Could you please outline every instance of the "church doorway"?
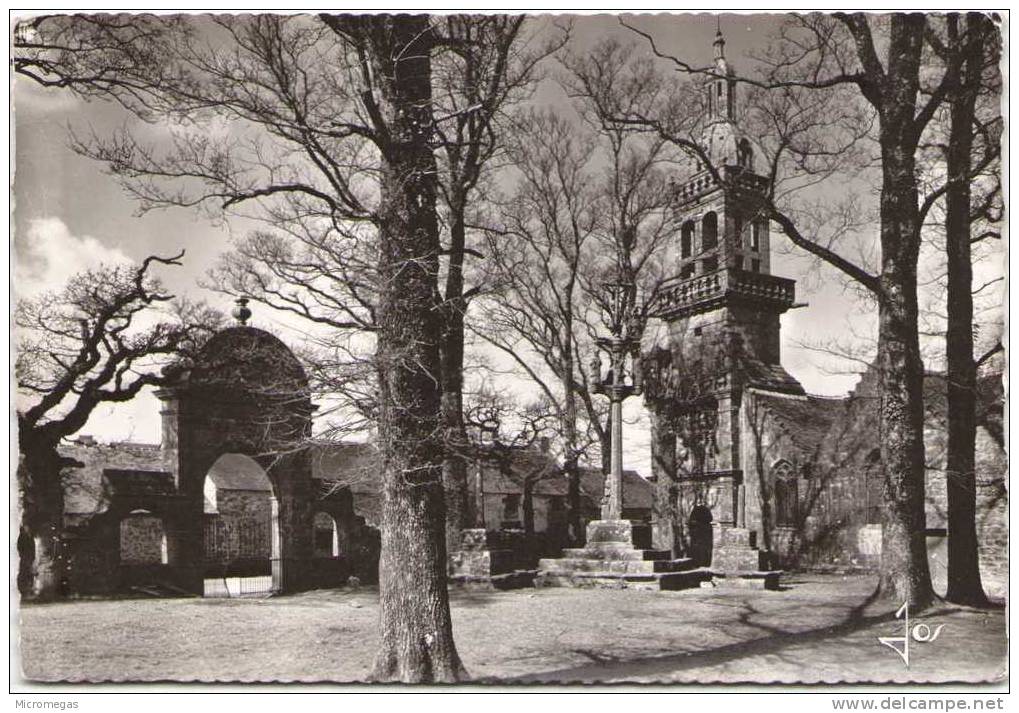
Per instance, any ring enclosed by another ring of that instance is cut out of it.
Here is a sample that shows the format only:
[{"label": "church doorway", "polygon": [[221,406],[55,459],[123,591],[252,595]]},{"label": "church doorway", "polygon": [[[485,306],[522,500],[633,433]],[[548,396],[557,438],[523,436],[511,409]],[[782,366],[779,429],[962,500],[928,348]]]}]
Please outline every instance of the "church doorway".
[{"label": "church doorway", "polygon": [[270,478],[255,460],[242,454],[228,453],[218,458],[206,475],[203,488],[203,594],[207,597],[228,597],[269,594],[279,590],[280,542],[279,507]]},{"label": "church doorway", "polygon": [[710,567],[712,559],[713,541],[712,514],[709,508],[704,505],[696,505],[691,512],[688,523],[689,528],[690,556],[695,566],[700,567]]}]

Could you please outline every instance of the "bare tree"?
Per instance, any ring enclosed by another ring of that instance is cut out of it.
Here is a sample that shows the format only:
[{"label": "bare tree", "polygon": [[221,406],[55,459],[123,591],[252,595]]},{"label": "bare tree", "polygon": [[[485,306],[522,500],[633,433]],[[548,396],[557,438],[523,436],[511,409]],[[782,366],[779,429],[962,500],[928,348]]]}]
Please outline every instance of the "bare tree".
[{"label": "bare tree", "polygon": [[[827,245],[806,237],[797,220],[773,200],[766,202],[766,216],[777,222],[794,244],[831,264],[875,296],[879,313],[877,364],[882,378],[881,447],[885,478],[886,507],[881,572],[882,592],[920,607],[929,603],[932,595],[926,549],[924,510],[923,371],[918,338],[917,265],[921,234],[928,205],[920,200],[916,177],[918,148],[925,129],[950,92],[959,73],[961,57],[953,57],[938,69],[925,61],[924,48],[930,20],[923,14],[893,14],[885,16],[838,13],[791,16],[763,61],[763,77],[733,77],[733,81],[750,84],[791,101],[821,95],[837,113],[841,104],[861,99],[876,123],[876,142],[880,157],[880,267],[873,273]],[[653,117],[620,117],[650,127],[675,140],[710,168],[715,179],[723,180],[698,142],[670,133],[667,124]],[[699,68],[660,51],[649,33],[636,30],[650,42],[654,52],[682,73],[722,78],[715,68]],[[807,152],[815,157],[823,154],[814,147]],[[796,142],[788,147],[795,154]]]},{"label": "bare tree", "polygon": [[[472,201],[502,146],[499,136],[505,109],[527,95],[541,60],[561,45],[567,33],[545,45],[524,32],[524,16],[448,16],[434,20],[435,28],[442,34],[445,51],[436,54],[433,70],[434,135],[429,144],[436,150],[441,242],[441,312],[443,328],[441,343],[443,412],[447,450],[443,465],[447,499],[447,538],[454,543],[465,525],[466,466],[459,454],[464,437],[462,406],[464,351],[464,321],[470,301],[480,287],[470,285],[468,258],[482,256],[469,245],[467,223]],[[329,330],[316,339],[320,353],[346,377],[370,356],[375,328],[376,276],[374,270],[375,225],[329,224],[301,211],[289,210],[273,215],[272,231],[258,231],[236,242],[236,252],[225,255],[210,276],[209,286],[227,292],[249,294],[273,308],[298,315]],[[351,364],[342,366],[334,357],[347,352]],[[348,392],[346,380],[335,379],[340,394]],[[352,330],[366,333],[364,337],[351,336]]]},{"label": "bare tree", "polygon": [[[946,597],[951,602],[978,606],[987,604],[980,577],[976,523],[976,489],[975,456],[977,420],[977,357],[974,353],[974,311],[972,249],[974,222],[985,218],[987,210],[973,203],[971,187],[982,170],[993,164],[999,152],[1000,138],[977,114],[978,99],[990,76],[992,100],[996,99],[997,65],[1000,54],[997,32],[988,17],[971,12],[963,18],[954,13],[946,18],[946,43],[942,44],[936,34],[930,33],[930,41],[947,63],[958,53],[962,64],[960,76],[952,90],[947,141],[944,147],[946,180],[945,187],[946,306],[947,310],[946,355],[948,441],[946,457],[948,513],[948,586]],[[997,107],[993,107],[991,122],[998,123]],[[992,207],[996,190],[989,192]]]},{"label": "bare tree", "polygon": [[581,441],[577,398],[581,356],[578,340],[585,309],[580,273],[584,250],[593,243],[599,220],[597,200],[588,166],[593,146],[571,123],[551,112],[530,111],[521,116],[511,154],[521,178],[515,194],[500,210],[498,226],[489,228],[488,253],[499,284],[487,298],[488,317],[480,335],[514,361],[556,411],[563,445],[563,470],[568,480],[569,537],[574,542],[581,541],[579,463]]},{"label": "bare tree", "polygon": [[176,316],[160,312],[159,307],[173,299],[150,274],[152,264],[179,265],[183,253],[170,257],[149,256],[139,266],[107,266],[75,275],[61,291],[19,301],[14,314],[17,345],[15,375],[19,396],[17,411],[19,456],[17,476],[22,514],[21,532],[33,544],[19,564],[19,581],[32,583],[25,595],[39,600],[58,597],[63,563],[64,469],[75,464],[57,451],[62,439],[79,431],[99,404],[129,402],[144,388],[165,383],[173,375],[160,371],[160,361],[192,351],[219,324],[217,315],[199,306],[181,305]]},{"label": "bare tree", "polygon": [[12,68],[18,74],[43,86],[66,89],[87,100],[97,98],[112,99],[132,111],[147,112],[153,96],[150,89],[166,82],[184,80],[180,65],[166,62],[168,47],[175,32],[188,32],[184,16],[173,17],[145,15],[48,15],[42,14],[17,23],[14,30]]},{"label": "bare tree", "polygon": [[432,57],[455,45],[428,16],[289,16],[251,15],[165,21],[160,60],[172,69],[149,78],[133,64],[121,68],[142,99],[122,102],[142,120],[175,119],[172,138],[161,147],[144,144],[128,131],[79,137],[75,147],[84,155],[102,161],[144,210],[194,206],[216,216],[244,215],[265,221],[272,227],[301,220],[339,243],[339,249],[368,235],[372,246],[374,366],[378,387],[378,437],[383,485],[382,544],[380,567],[382,642],[373,675],[379,680],[452,681],[466,676],[453,642],[445,580],[445,510],[441,475],[444,452],[440,413],[441,390],[439,273],[441,253],[437,204],[436,118],[432,88]]},{"label": "bare tree", "polygon": [[[469,401],[465,411],[465,422],[471,442],[470,457],[480,474],[486,465],[493,465],[505,477],[520,484],[522,493],[523,526],[526,536],[534,536],[534,491],[540,482],[562,477],[562,473],[554,464],[550,450],[545,447],[556,434],[558,419],[555,412],[546,401],[540,400],[520,407],[510,395],[485,388],[469,395]],[[476,512],[474,525],[483,518],[483,512]],[[537,455],[537,459],[526,459],[527,454]],[[483,503],[479,501],[475,507],[483,507]]]},{"label": "bare tree", "polygon": [[[580,274],[585,296],[598,311],[596,316],[586,312],[583,320],[585,348],[590,351],[598,336],[608,332],[615,307],[604,282],[608,280],[627,286],[624,298],[629,325],[628,334],[640,341],[660,284],[671,275],[669,243],[676,229],[672,211],[673,187],[668,175],[677,168],[678,156],[669,142],[660,136],[637,135],[614,118],[634,106],[666,106],[679,101],[679,94],[668,85],[650,58],[637,56],[634,47],[611,39],[600,42],[583,54],[568,53],[563,60],[567,71],[562,83],[609,161],[596,184],[602,210],[595,241],[596,249],[585,255]],[[586,417],[599,439],[603,470],[607,474],[610,468],[611,414],[593,400],[595,382],[601,374],[581,370],[581,388],[578,395],[585,407]]]},{"label": "bare tree", "polygon": [[459,540],[459,530],[468,525],[466,462],[457,454],[466,437],[463,415],[465,318],[471,301],[481,289],[481,283],[469,285],[468,257],[482,257],[468,242],[468,225],[473,219],[472,203],[478,202],[480,188],[503,152],[507,110],[528,96],[538,77],[538,64],[564,44],[570,35],[567,27],[558,27],[551,40],[542,43],[524,33],[525,16],[466,16],[448,15],[439,22],[450,51],[439,57],[435,71],[439,177],[438,182],[445,229],[443,251],[447,256],[442,297],[442,408],[448,454],[443,463],[448,512],[447,538],[452,542]]},{"label": "bare tree", "polygon": [[489,248],[498,287],[493,291],[487,328],[478,328],[483,337],[511,358],[557,411],[568,490],[570,539],[582,540],[578,459],[590,449],[581,446],[589,429],[599,447],[606,470],[611,427],[607,408],[595,397],[595,381],[601,377],[588,368],[598,333],[606,327],[611,298],[602,283],[619,280],[629,285],[628,303],[634,306],[635,334],[639,334],[658,284],[665,278],[664,245],[671,232],[670,186],[666,176],[671,157],[666,139],[637,135],[612,120],[617,105],[656,103],[668,93],[650,63],[634,56],[632,47],[605,40],[583,55],[565,53],[563,85],[576,102],[581,121],[578,126],[564,117],[535,111],[521,116],[511,156],[519,181],[513,198],[496,209]]}]

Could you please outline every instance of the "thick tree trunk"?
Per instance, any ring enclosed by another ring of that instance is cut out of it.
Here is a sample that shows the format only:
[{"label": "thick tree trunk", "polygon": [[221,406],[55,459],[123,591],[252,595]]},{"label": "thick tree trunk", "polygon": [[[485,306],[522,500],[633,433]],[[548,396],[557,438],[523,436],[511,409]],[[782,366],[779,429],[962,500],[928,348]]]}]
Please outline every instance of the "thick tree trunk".
[{"label": "thick tree trunk", "polygon": [[374,79],[379,90],[378,107],[388,131],[381,169],[377,371],[379,386],[379,443],[382,460],[383,491],[380,566],[380,610],[381,642],[372,674],[374,681],[451,682],[467,678],[453,640],[446,579],[445,502],[442,481],[443,459],[439,338],[442,330],[437,303],[439,241],[436,208],[436,163],[429,143],[432,131],[429,17],[425,16],[377,16],[370,19]]},{"label": "thick tree trunk", "polygon": [[61,517],[52,514],[40,518],[29,531],[33,543],[32,584],[30,598],[35,601],[50,601],[58,598],[62,595],[61,584],[63,577],[62,536]]},{"label": "thick tree trunk", "polygon": [[[442,465],[442,476],[446,502],[446,536],[449,550],[458,549],[462,529],[471,527],[475,519],[469,495],[468,480],[468,465],[466,454],[467,441],[463,416],[462,374],[463,362],[463,315],[448,316],[446,331],[443,336],[442,355],[442,385],[441,411],[443,426],[445,447]],[[450,325],[449,321],[455,321],[458,325]]]},{"label": "thick tree trunk", "polygon": [[19,488],[22,513],[21,529],[23,544],[19,549],[20,560],[18,577],[23,596],[34,601],[48,601],[61,597],[61,584],[64,575],[63,538],[63,494],[60,475],[64,462],[53,446],[31,444],[28,434],[22,434],[20,441],[22,461],[18,469]]},{"label": "thick tree trunk", "polygon": [[534,480],[530,477],[526,477],[523,482],[522,504],[523,518],[523,525],[525,534],[528,538],[534,535],[534,504],[533,500],[534,484]]},{"label": "thick tree trunk", "polygon": [[572,349],[572,321],[567,319],[564,329],[570,351],[564,354],[562,383],[564,403],[562,428],[564,452],[563,470],[567,478],[567,536],[572,545],[578,547],[584,544],[585,534],[582,524],[582,507],[581,500],[577,420],[578,422],[577,406],[574,391]]},{"label": "thick tree trunk", "polygon": [[926,544],[925,495],[925,456],[923,436],[923,369],[918,338],[917,267],[919,248],[918,211],[915,178],[915,141],[907,136],[912,123],[912,109],[907,115],[886,116],[882,130],[883,181],[881,198],[882,290],[879,311],[878,366],[882,380],[881,427],[881,452],[885,478],[885,512],[881,572],[881,591],[897,601],[908,601],[915,610],[930,604],[932,594]]},{"label": "thick tree trunk", "polygon": [[890,22],[886,72],[870,78],[879,108],[882,175],[880,206],[882,264],[880,283],[878,346],[877,362],[882,381],[880,421],[885,500],[880,587],[882,593],[898,602],[907,601],[915,611],[931,603],[932,592],[926,545],[923,381],[924,370],[919,348],[918,329],[917,272],[921,232],[914,161],[920,135],[916,121],[921,56],[927,19],[920,15],[895,14]]},{"label": "thick tree trunk", "polygon": [[662,417],[651,411],[651,466],[654,483],[652,517],[653,544],[656,549],[671,550],[673,558],[681,556],[682,545],[680,538],[682,528],[678,520],[677,504],[676,500],[677,492],[676,435]]},{"label": "thick tree trunk", "polygon": [[579,466],[575,453],[572,457],[569,456],[565,459],[563,469],[567,479],[567,537],[571,544],[578,547],[584,545],[585,535],[582,525],[582,513]]},{"label": "thick tree trunk", "polygon": [[19,530],[17,545],[18,563],[17,584],[18,592],[22,598],[27,599],[32,597],[34,572],[34,539],[26,526],[22,525]]},{"label": "thick tree trunk", "polygon": [[471,509],[468,486],[467,465],[465,454],[467,441],[463,413],[464,322],[465,316],[463,266],[465,242],[464,198],[458,195],[452,199],[449,254],[449,265],[446,277],[443,337],[441,346],[442,372],[442,411],[445,433],[446,453],[443,463],[443,479],[447,502],[447,542],[450,550],[458,546],[461,530],[472,526],[474,519]]},{"label": "thick tree trunk", "polygon": [[974,359],[970,205],[974,109],[981,78],[982,48],[979,19],[970,19],[968,29],[972,34],[968,43],[963,83],[951,106],[947,160],[948,188],[946,195],[947,309],[946,355],[947,399],[947,432],[948,579],[946,599],[955,603],[984,607],[988,602],[981,583],[976,522],[975,446],[976,442],[976,367]]}]

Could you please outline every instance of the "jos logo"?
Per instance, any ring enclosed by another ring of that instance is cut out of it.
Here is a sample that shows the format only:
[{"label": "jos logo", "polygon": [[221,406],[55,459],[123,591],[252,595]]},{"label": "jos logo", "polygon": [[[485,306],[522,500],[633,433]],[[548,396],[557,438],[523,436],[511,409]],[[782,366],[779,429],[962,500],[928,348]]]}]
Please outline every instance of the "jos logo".
[{"label": "jos logo", "polygon": [[935,641],[946,624],[940,624],[933,628],[924,623],[917,623],[910,627],[908,602],[905,602],[896,613],[895,618],[904,618],[904,636],[888,637],[877,637],[880,643],[894,650],[903,660],[907,668],[909,667],[910,640],[920,643],[926,643]]}]

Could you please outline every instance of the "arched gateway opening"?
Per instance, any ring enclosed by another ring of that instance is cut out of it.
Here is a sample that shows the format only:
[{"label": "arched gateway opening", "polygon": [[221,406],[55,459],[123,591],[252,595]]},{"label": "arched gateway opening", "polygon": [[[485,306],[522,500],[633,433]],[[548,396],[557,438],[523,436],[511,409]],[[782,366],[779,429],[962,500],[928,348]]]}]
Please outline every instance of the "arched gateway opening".
[{"label": "arched gateway opening", "polygon": [[293,353],[271,333],[241,324],[216,333],[190,363],[174,365],[174,384],[156,393],[163,403],[163,446],[173,455],[177,491],[182,502],[171,564],[184,574],[187,589],[198,594],[229,595],[295,591],[307,587],[312,554],[312,468],[306,443],[311,434],[312,407],[306,374]]},{"label": "arched gateway opening", "polygon": [[204,561],[203,594],[212,597],[266,594],[278,591],[280,583],[273,576],[273,569],[280,567],[279,503],[267,474],[255,460],[242,454],[224,454],[213,465],[206,475],[203,487],[203,555]]}]

